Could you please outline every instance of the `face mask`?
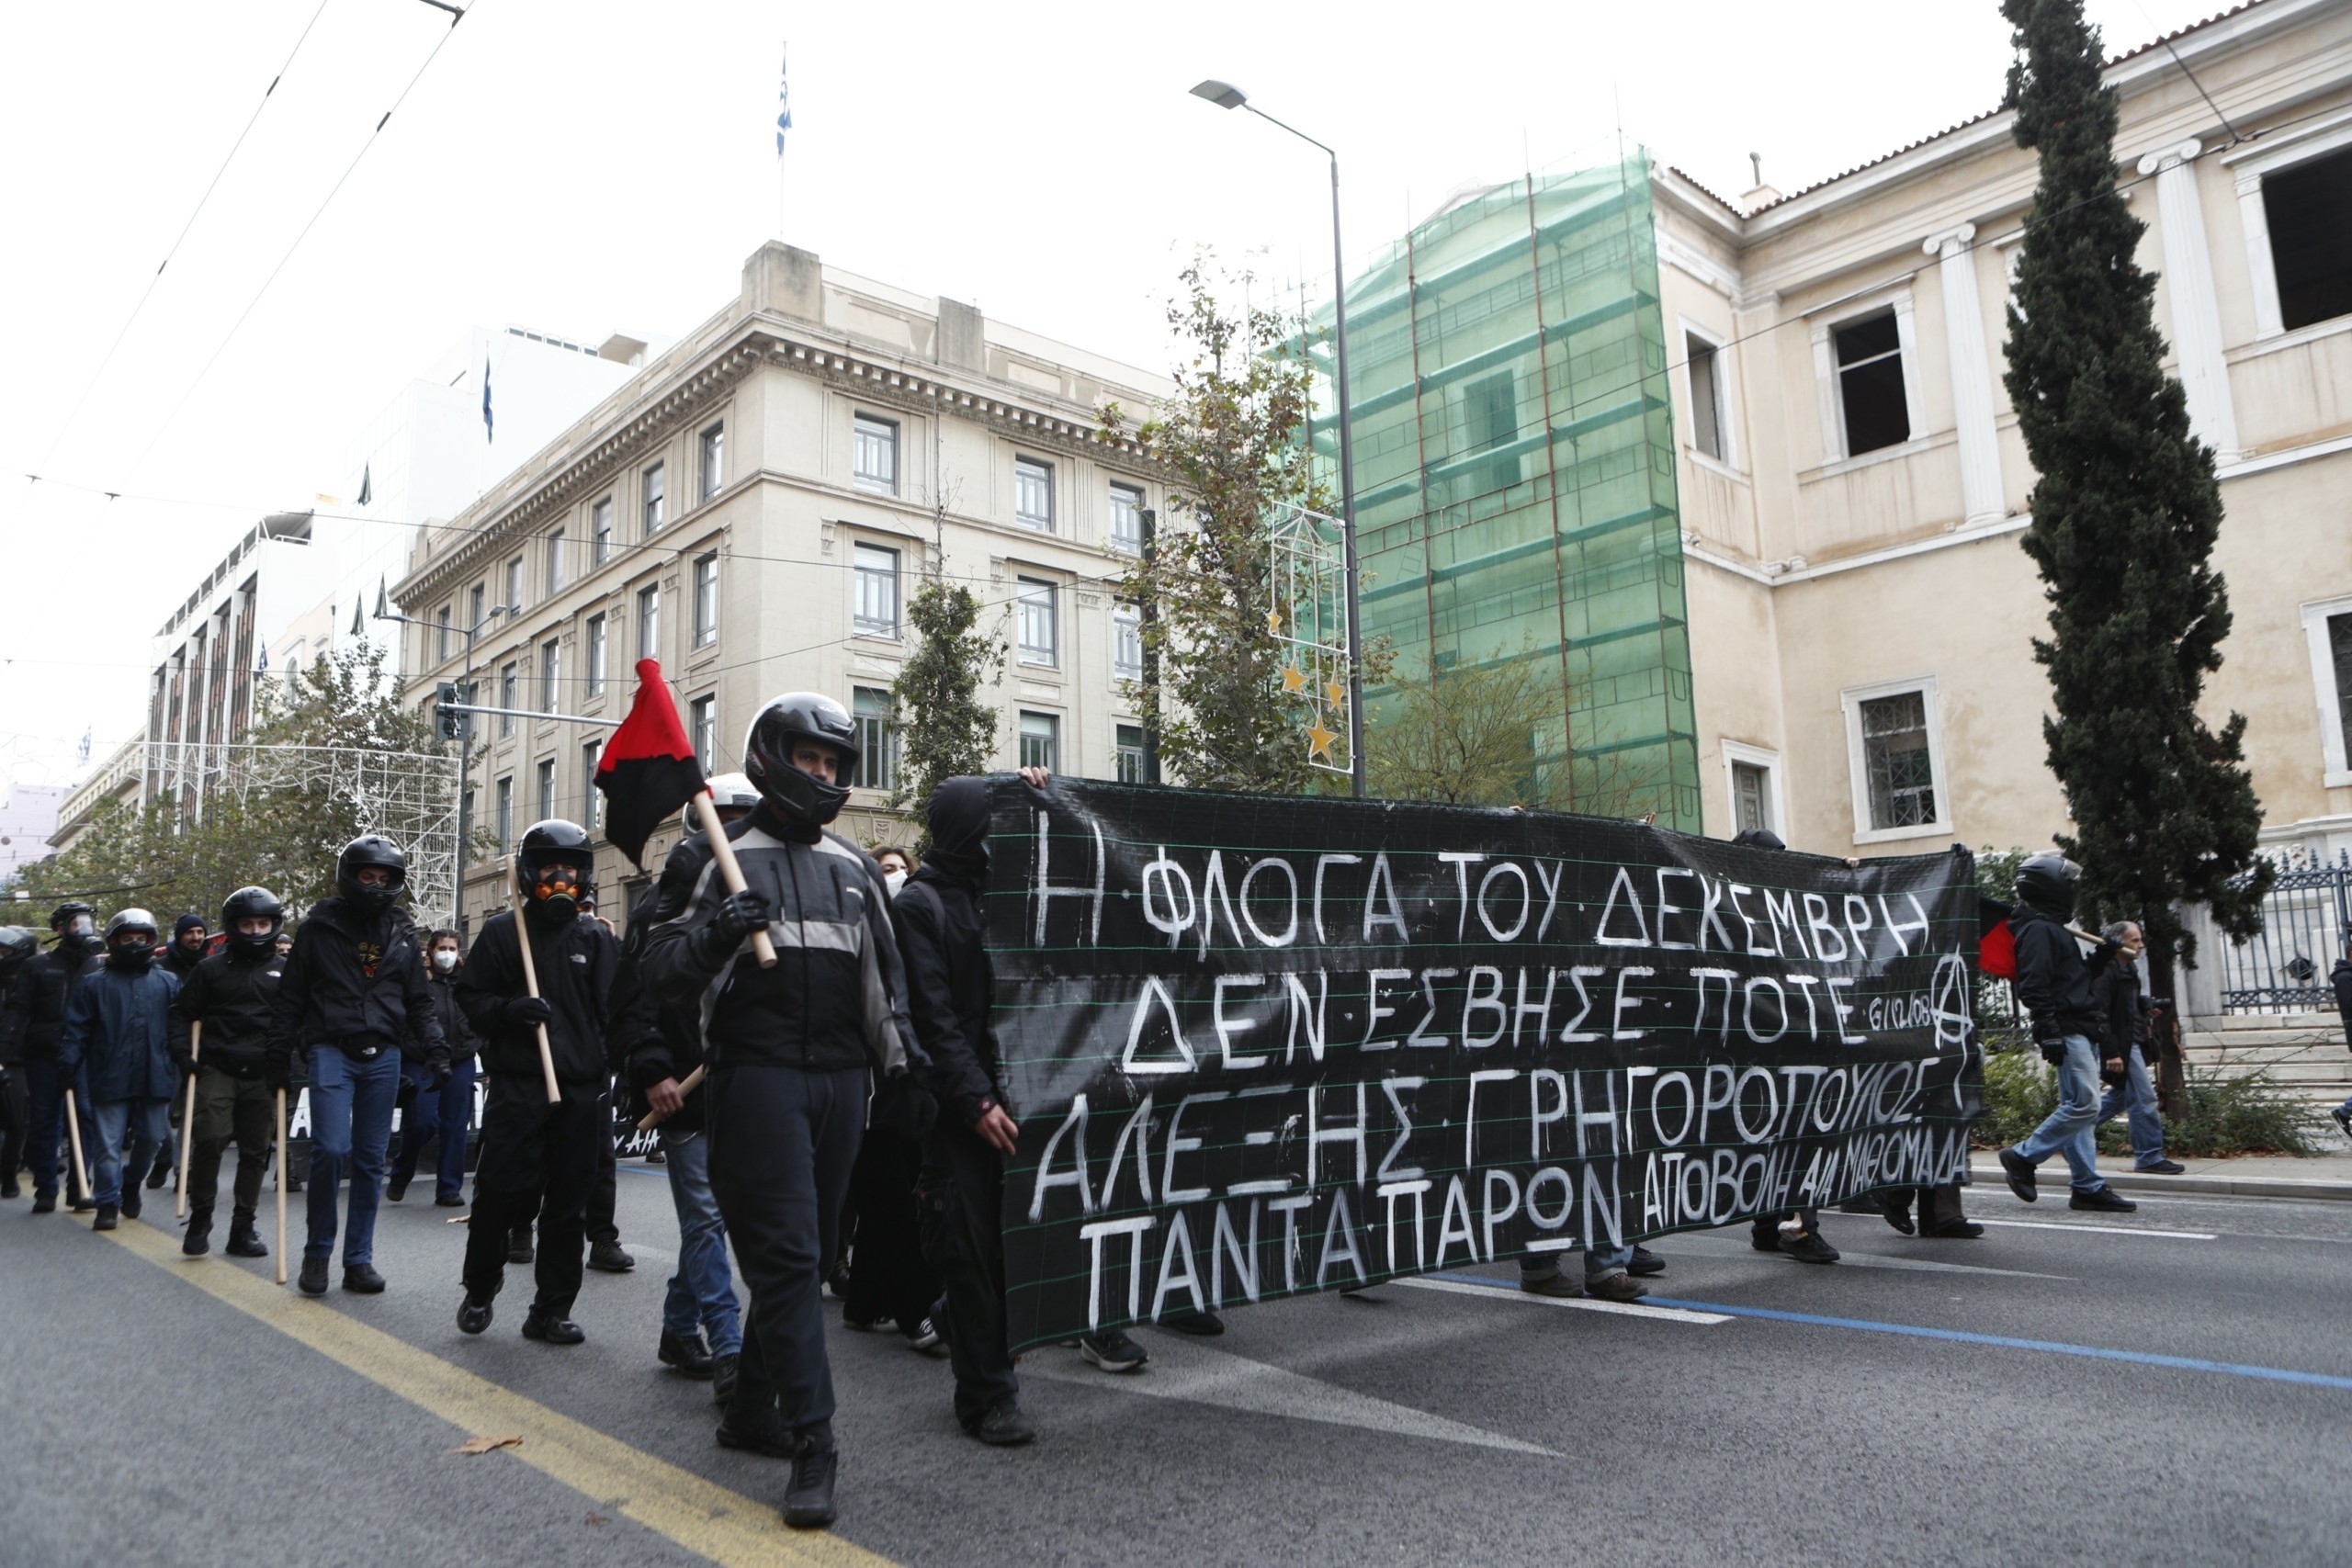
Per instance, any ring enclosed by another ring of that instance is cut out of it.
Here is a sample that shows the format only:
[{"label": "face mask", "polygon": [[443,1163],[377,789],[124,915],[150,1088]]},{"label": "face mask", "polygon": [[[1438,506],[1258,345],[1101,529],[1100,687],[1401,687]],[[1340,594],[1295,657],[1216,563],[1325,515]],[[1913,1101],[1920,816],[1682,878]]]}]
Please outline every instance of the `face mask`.
[{"label": "face mask", "polygon": [[887,889],[894,899],[908,878],[906,873],[894,869],[884,874]]},{"label": "face mask", "polygon": [[435,971],[444,974],[453,972],[457,966],[458,955],[456,952],[447,950],[436,950],[431,955],[431,962]]},{"label": "face mask", "polygon": [[153,961],[153,949],[150,943],[132,942],[111,948],[107,963],[109,967],[129,974],[139,974],[148,970]]},{"label": "face mask", "polygon": [[556,864],[541,869],[534,883],[533,897],[539,906],[552,918],[571,918],[576,916],[581,881],[579,874],[569,866]]}]

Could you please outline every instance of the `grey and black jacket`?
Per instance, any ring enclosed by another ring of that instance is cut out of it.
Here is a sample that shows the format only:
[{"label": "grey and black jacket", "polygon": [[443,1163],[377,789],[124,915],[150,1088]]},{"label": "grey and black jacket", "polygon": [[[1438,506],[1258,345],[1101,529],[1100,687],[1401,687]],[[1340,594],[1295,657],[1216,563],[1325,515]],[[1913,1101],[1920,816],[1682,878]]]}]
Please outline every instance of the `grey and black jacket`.
[{"label": "grey and black jacket", "polygon": [[835,835],[789,836],[771,827],[763,809],[727,828],[749,888],[764,896],[774,915],[767,931],[780,959],[775,969],[762,969],[748,940],[730,948],[723,943],[713,918],[728,895],[704,835],[690,835],[672,852],[662,872],[658,906],[668,915],[650,933],[639,968],[645,985],[657,999],[696,1021],[713,1072],[749,1066],[786,1066],[818,1072],[870,1066],[888,1077],[921,1060],[907,1012],[905,983],[883,876],[872,857]]}]

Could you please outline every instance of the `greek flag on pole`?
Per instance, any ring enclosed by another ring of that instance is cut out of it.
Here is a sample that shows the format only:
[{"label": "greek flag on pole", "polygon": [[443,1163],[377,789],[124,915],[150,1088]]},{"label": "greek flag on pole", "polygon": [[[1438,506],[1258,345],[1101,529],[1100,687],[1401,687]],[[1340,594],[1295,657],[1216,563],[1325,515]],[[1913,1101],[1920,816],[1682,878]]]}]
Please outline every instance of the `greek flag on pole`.
[{"label": "greek flag on pole", "polygon": [[788,54],[780,67],[779,94],[779,110],[776,119],[776,153],[780,159],[785,150],[786,132],[792,128],[792,118],[789,104],[788,72]]}]

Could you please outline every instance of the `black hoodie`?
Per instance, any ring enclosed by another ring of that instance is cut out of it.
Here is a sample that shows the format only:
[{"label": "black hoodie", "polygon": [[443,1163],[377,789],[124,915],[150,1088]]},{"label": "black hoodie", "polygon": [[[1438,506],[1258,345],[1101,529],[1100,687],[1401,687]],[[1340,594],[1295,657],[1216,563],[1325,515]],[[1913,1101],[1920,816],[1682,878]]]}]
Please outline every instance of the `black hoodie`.
[{"label": "black hoodie", "polygon": [[2060,1034],[2086,1036],[2102,1057],[2110,1054],[2109,1013],[2094,982],[2118,950],[2103,943],[2086,958],[2078,941],[2058,915],[2020,903],[2008,919],[2016,950],[2015,994],[2034,1015],[2036,1040],[2044,1042]]},{"label": "black hoodie", "polygon": [[927,1061],[915,1068],[927,1089],[967,1125],[978,1121],[986,1101],[1001,1102],[1001,1055],[989,1023],[995,985],[985,942],[982,904],[989,862],[987,787],[982,779],[950,779],[933,791],[929,816],[932,841],[922,867],[902,888],[892,908],[901,956],[906,968],[910,1018]]}]

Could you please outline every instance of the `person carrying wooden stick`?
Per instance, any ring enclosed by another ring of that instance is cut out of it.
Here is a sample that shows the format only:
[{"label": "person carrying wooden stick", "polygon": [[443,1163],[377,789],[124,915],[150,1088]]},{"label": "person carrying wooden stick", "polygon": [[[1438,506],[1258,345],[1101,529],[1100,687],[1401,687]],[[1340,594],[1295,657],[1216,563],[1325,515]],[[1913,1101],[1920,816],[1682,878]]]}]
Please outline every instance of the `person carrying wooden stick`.
[{"label": "person carrying wooden stick", "polygon": [[537,1214],[537,1292],[520,1329],[525,1337],[554,1345],[577,1345],[586,1335],[569,1316],[582,1283],[586,1204],[597,1173],[599,1142],[609,1138],[605,1039],[619,953],[611,931],[578,917],[578,899],[591,886],[593,849],[585,830],[566,819],[547,819],[526,830],[514,863],[518,907],[486,920],[456,981],[459,1004],[483,1042],[479,1057],[490,1078],[457,1322],[463,1333],[480,1335],[492,1324],[493,1300],[503,1287],[512,1230]]},{"label": "person carrying wooden stick", "polygon": [[284,961],[277,955],[276,939],[283,925],[283,904],[265,887],[246,886],[230,895],[221,908],[224,950],[197,962],[185,975],[172,1010],[172,1048],[175,1059],[192,1082],[194,1112],[184,1130],[189,1164],[186,1185],[189,1210],[181,1251],[191,1258],[209,1251],[222,1153],[232,1139],[238,1149],[232,1222],[225,1249],[232,1257],[263,1258],[269,1252],[255,1232],[255,1217],[271,1142],[272,1096],[264,1073],[267,1039]]}]

